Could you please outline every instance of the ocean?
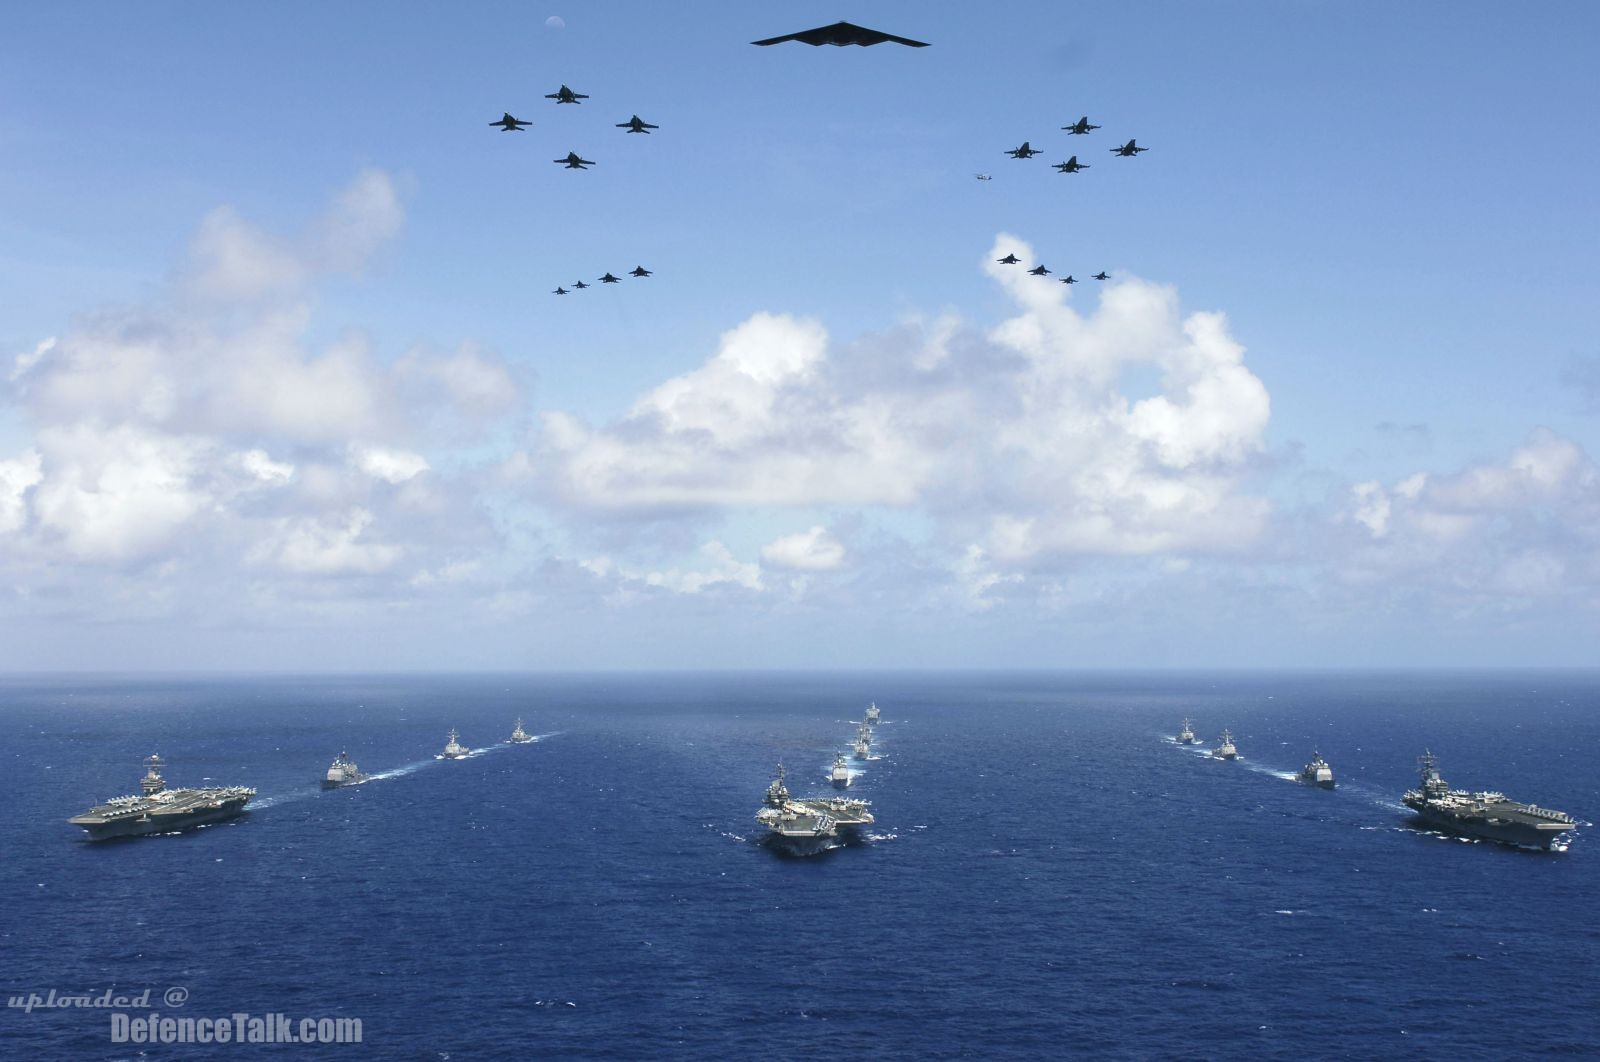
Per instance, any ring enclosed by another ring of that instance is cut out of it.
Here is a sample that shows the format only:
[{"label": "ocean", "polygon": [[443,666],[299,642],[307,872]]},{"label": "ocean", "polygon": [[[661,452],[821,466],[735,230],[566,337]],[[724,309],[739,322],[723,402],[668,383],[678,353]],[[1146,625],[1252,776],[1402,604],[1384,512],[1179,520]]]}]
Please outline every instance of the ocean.
[{"label": "ocean", "polygon": [[[8,678],[0,681],[5,809],[0,818],[0,968],[7,997],[144,992],[162,1017],[360,1018],[362,1043],[275,1050],[300,1057],[413,1059],[672,1058],[1419,1058],[1485,1059],[1600,1054],[1593,974],[1600,968],[1600,836],[1582,827],[1566,853],[1533,853],[1414,828],[1399,800],[1429,747],[1452,784],[1600,818],[1600,673],[937,673]],[[829,792],[826,773],[871,699],[883,709],[875,759],[860,765],[851,794],[871,801],[877,820],[863,843],[799,860],[763,848],[753,816],[780,760],[795,795]],[[92,844],[66,818],[136,785],[149,754],[163,756],[170,785],[245,784],[260,791],[246,817],[180,834]],[[249,1048],[114,1044],[108,1008],[8,1006],[0,1033],[5,1056],[32,1060],[227,1057]],[[1227,764],[1171,741],[1186,714],[1207,745],[1229,727],[1243,758]],[[358,787],[323,792],[319,778],[342,749],[376,778]],[[1323,792],[1291,780],[1316,749],[1333,765],[1341,787]],[[451,727],[476,754],[462,761],[436,760]],[[504,743],[519,715],[535,744]]]}]

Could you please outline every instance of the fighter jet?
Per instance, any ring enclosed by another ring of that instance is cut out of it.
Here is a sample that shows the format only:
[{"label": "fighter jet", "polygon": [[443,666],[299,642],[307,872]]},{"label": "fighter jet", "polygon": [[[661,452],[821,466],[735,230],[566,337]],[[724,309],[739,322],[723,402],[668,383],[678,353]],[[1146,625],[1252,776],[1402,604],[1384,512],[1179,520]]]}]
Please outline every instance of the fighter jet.
[{"label": "fighter jet", "polygon": [[1019,148],[1006,151],[1005,154],[1018,159],[1028,159],[1043,152],[1036,149],[1032,149],[1029,143],[1025,141]]},{"label": "fighter jet", "polygon": [[1109,276],[1104,270],[1092,276],[1094,279],[1103,281],[1109,279]]},{"label": "fighter jet", "polygon": [[658,129],[659,126],[644,122],[636,115],[633,115],[628,122],[621,123],[617,123],[616,127],[621,128],[625,128],[630,133],[643,133],[648,134],[650,130]]},{"label": "fighter jet", "polygon": [[830,25],[752,42],[755,46],[769,46],[790,41],[795,41],[814,46],[831,45],[840,47],[854,45],[866,47],[888,42],[919,48],[929,46],[925,43],[840,21]]},{"label": "fighter jet", "polygon": [[1008,253],[1008,255],[995,261],[1001,264],[1017,264],[1021,261],[1014,254]]},{"label": "fighter jet", "polygon": [[612,284],[619,283],[620,279],[607,272],[598,280],[601,282],[607,284]]},{"label": "fighter jet", "polygon": [[553,294],[564,295],[568,293],[567,289],[564,288],[558,285],[558,289],[554,289]]},{"label": "fighter jet", "polygon": [[561,164],[570,169],[582,169],[595,164],[592,160],[584,160],[575,153],[569,152],[568,156],[562,159],[552,160],[555,164]]},{"label": "fighter jet", "polygon": [[650,271],[641,266],[637,266],[634,270],[630,271],[629,275],[635,277],[648,277],[652,275],[652,271]]},{"label": "fighter jet", "polygon": [[992,180],[992,176],[989,174],[983,173],[974,174],[976,179],[982,181],[987,181]]},{"label": "fighter jet", "polygon": [[1060,278],[1060,282],[1064,284],[1074,284],[1078,282],[1076,280],[1071,274],[1063,278]]},{"label": "fighter jet", "polygon": [[589,285],[580,280],[581,281],[575,282],[574,288],[579,290],[586,289]]},{"label": "fighter jet", "polygon": [[1072,135],[1083,135],[1093,130],[1101,128],[1101,126],[1090,124],[1086,116],[1084,116],[1074,123],[1062,129]]},{"label": "fighter jet", "polygon": [[1079,173],[1082,169],[1093,168],[1085,164],[1080,164],[1077,160],[1077,156],[1073,155],[1065,162],[1053,165],[1057,170],[1064,173]]},{"label": "fighter jet", "polygon": [[1051,272],[1045,265],[1041,264],[1027,271],[1030,275],[1041,276],[1049,275]]},{"label": "fighter jet", "polygon": [[1130,139],[1127,143],[1119,147],[1111,149],[1112,153],[1125,157],[1133,157],[1137,154],[1149,150],[1148,148],[1137,146],[1135,139]]},{"label": "fighter jet", "polygon": [[543,98],[554,99],[559,104],[576,104],[583,99],[590,98],[585,94],[576,93],[564,84],[554,93],[548,94]]},{"label": "fighter jet", "polygon": [[533,123],[516,119],[512,115],[508,113],[503,113],[502,119],[487,124],[500,127],[504,131],[519,131]]}]

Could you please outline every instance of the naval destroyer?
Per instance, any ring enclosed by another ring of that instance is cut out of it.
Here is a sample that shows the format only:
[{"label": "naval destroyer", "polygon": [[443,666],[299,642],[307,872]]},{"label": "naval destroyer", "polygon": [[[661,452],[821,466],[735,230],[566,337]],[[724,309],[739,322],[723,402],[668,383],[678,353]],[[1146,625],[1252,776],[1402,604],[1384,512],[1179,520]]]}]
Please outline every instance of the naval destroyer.
[{"label": "naval destroyer", "polygon": [[441,758],[448,759],[458,759],[465,758],[471,751],[458,743],[458,732],[452,728],[448,736],[448,741],[441,754]]},{"label": "naval destroyer", "polygon": [[872,732],[869,724],[862,723],[858,729],[853,748],[853,755],[855,759],[864,761],[870,758]]},{"label": "naval destroyer", "polygon": [[1188,745],[1196,744],[1196,737],[1193,731],[1191,722],[1186,716],[1182,722],[1180,731],[1176,739],[1178,743]]},{"label": "naval destroyer", "polygon": [[842,845],[855,837],[861,827],[872,824],[875,820],[869,810],[870,802],[839,797],[796,799],[786,789],[784,768],[779,763],[777,776],[769,786],[756,818],[767,830],[766,842],[781,851],[800,856],[813,855]]},{"label": "naval destroyer", "polygon": [[239,787],[168,789],[160,771],[166,764],[157,756],[153,755],[145,761],[147,772],[141,781],[142,794],[117,797],[69,819],[70,823],[83,827],[92,841],[177,831],[238,816],[256,793],[254,788]]},{"label": "naval destroyer", "polygon": [[1527,848],[1565,850],[1568,832],[1576,828],[1575,820],[1565,813],[1509,800],[1504,794],[1492,791],[1472,792],[1451,789],[1440,775],[1435,757],[1427,750],[1419,759],[1420,787],[1404,793],[1403,802],[1426,824],[1451,832]]},{"label": "naval destroyer", "polygon": [[1319,752],[1314,751],[1312,761],[1305,765],[1296,777],[1298,782],[1326,789],[1334,789],[1336,785],[1334,775],[1330,765],[1321,757]]},{"label": "naval destroyer", "polygon": [[1218,746],[1211,750],[1211,755],[1216,758],[1228,760],[1235,760],[1238,755],[1231,732],[1225,729],[1222,734]]},{"label": "naval destroyer", "polygon": [[358,784],[367,780],[370,776],[361,771],[354,761],[349,758],[347,752],[342,751],[332,762],[322,782],[322,787],[326,789]]},{"label": "naval destroyer", "polygon": [[534,741],[534,737],[524,732],[523,725],[523,721],[520,717],[516,720],[515,727],[509,739],[512,743],[530,743]]}]

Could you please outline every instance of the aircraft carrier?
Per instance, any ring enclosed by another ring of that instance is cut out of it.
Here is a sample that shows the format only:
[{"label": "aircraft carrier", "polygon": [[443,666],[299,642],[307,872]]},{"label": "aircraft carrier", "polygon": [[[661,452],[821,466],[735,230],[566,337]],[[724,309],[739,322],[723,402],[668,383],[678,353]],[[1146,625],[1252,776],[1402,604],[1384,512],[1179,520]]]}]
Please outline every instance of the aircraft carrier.
[{"label": "aircraft carrier", "polygon": [[83,827],[93,841],[177,831],[238,816],[256,793],[256,789],[243,787],[168,789],[160,771],[166,765],[154,754],[145,761],[147,772],[141,781],[142,794],[117,797],[71,818],[68,822]]},{"label": "aircraft carrier", "polygon": [[769,786],[756,818],[768,831],[766,841],[772,846],[789,854],[803,856],[816,854],[842,845],[852,839],[862,827],[876,821],[868,810],[870,802],[839,797],[794,799],[784,784],[785,770],[779,763],[777,776]]},{"label": "aircraft carrier", "polygon": [[1565,813],[1509,800],[1503,793],[1488,791],[1472,793],[1464,790],[1452,790],[1440,775],[1435,757],[1428,750],[1419,758],[1420,788],[1404,793],[1403,801],[1423,823],[1450,832],[1526,848],[1545,850],[1565,850],[1568,833],[1577,827],[1576,821]]}]

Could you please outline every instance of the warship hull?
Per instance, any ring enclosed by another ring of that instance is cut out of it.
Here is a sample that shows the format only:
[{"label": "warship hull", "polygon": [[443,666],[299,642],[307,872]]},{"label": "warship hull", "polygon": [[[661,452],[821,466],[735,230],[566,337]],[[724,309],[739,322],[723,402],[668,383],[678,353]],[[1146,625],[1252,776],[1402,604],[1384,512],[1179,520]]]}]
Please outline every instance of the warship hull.
[{"label": "warship hull", "polygon": [[1545,851],[1564,849],[1574,825],[1526,817],[1512,809],[1499,810],[1492,807],[1484,814],[1464,814],[1434,808],[1407,800],[1407,804],[1414,813],[1415,821],[1428,827],[1448,833],[1534,850]]},{"label": "warship hull", "polygon": [[195,800],[174,801],[157,808],[140,810],[136,812],[107,814],[97,808],[68,820],[73,824],[81,826],[86,832],[89,840],[94,841],[176,832],[207,824],[235,818],[244,812],[251,797],[228,796],[220,799],[205,795]]},{"label": "warship hull", "polygon": [[357,785],[369,780],[370,776],[363,773],[354,777],[338,780],[324,779],[321,784],[322,789],[334,789]]}]

